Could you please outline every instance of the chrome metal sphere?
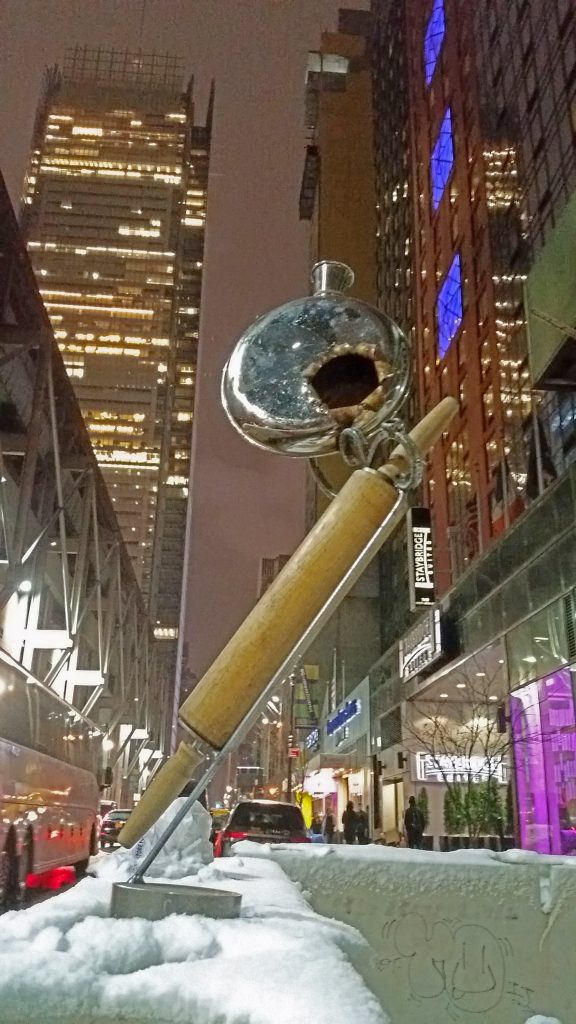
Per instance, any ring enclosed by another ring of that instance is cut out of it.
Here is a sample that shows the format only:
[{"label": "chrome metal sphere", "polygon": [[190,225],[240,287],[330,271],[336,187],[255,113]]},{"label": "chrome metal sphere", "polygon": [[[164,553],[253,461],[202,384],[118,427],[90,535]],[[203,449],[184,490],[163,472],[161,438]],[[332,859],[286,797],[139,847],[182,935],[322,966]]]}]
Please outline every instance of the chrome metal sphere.
[{"label": "chrome metal sphere", "polygon": [[289,455],[315,457],[332,453],[338,449],[338,437],[343,428],[353,426],[361,429],[367,437],[382,423],[395,415],[406,398],[410,381],[410,358],[407,340],[396,324],[368,303],[343,295],[341,289],[353,284],[352,270],[340,263],[322,262],[313,269],[314,295],[282,305],[256,320],[239,340],[225,367],[222,382],[222,402],[231,422],[247,440],[259,446]]}]

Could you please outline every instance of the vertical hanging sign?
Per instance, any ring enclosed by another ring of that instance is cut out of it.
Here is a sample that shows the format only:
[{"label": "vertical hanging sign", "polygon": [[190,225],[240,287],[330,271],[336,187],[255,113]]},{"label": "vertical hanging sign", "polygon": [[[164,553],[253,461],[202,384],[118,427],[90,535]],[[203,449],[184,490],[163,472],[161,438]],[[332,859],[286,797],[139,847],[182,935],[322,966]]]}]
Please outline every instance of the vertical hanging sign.
[{"label": "vertical hanging sign", "polygon": [[408,540],[408,555],[410,598],[410,607],[412,611],[421,606],[434,604],[435,599],[434,566],[432,544],[432,535],[430,510],[425,507],[413,507],[408,510],[407,520]]}]

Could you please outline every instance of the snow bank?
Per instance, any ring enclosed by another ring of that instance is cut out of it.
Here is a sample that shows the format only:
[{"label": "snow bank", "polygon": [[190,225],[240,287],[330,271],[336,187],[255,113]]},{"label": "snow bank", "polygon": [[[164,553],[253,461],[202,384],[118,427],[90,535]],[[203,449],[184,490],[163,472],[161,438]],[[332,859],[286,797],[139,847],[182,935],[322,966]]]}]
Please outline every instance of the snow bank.
[{"label": "snow bank", "polygon": [[562,1024],[557,1018],[546,1017],[539,1015],[532,1017],[525,1024]]},{"label": "snow bank", "polygon": [[[213,858],[213,847],[209,840],[211,825],[210,813],[197,801],[179,825],[147,872],[148,876],[173,880],[197,874],[201,867],[211,862]],[[141,840],[130,850],[121,849],[102,858],[94,859],[91,864],[91,869],[98,877],[114,879],[116,881],[127,879],[133,874],[139,861],[143,859],[185,802],[184,798],[179,798],[173,802]]]},{"label": "snow bank", "polygon": [[210,818],[198,804],[178,829],[153,869],[156,879],[237,891],[242,894],[242,913],[239,919],[214,920],[200,916],[173,915],[161,921],[109,917],[112,882],[126,879],[179,805],[178,800],[137,849],[96,858],[97,874],[47,902],[27,910],[3,915],[0,933],[0,1024],[309,1024],[445,1024],[449,1021],[481,1020],[483,1024],[558,1024],[573,1019],[576,982],[573,969],[573,936],[576,929],[576,874],[573,860],[467,850],[445,855],[377,847],[236,845],[234,857],[213,861],[209,837]]},{"label": "snow bank", "polygon": [[[319,917],[278,865],[269,860],[233,858],[206,864],[206,814],[198,811],[162,860],[166,877],[178,878],[180,883],[232,889],[243,894],[242,917],[231,920],[213,920],[199,916],[173,915],[158,922],[109,918],[112,880],[127,877],[135,854],[120,853],[99,861],[97,878],[88,877],[72,889],[36,907],[3,915],[0,933],[0,1021],[4,1024],[99,1024],[123,1021],[160,1024],[291,1024],[310,1021],[321,1024],[392,1024],[351,964],[352,959],[370,955],[366,941],[349,925]],[[192,874],[180,874],[191,865]]]},{"label": "snow bank", "polygon": [[576,870],[576,857],[543,854],[517,849],[500,852],[483,849],[462,849],[444,853],[386,846],[375,844],[366,845],[288,844],[258,844],[242,841],[234,845],[234,850],[245,856],[258,856],[284,853],[290,853],[309,859],[336,855],[341,860],[357,861],[364,864],[371,861],[381,864],[388,862],[392,865],[420,865],[431,869],[458,865],[493,866],[501,864],[537,866],[545,872],[556,865]]},{"label": "snow bank", "polygon": [[375,846],[260,845],[239,842],[233,850],[245,860],[266,857],[282,866],[290,878],[299,884],[318,913],[355,926],[369,942],[374,956],[353,961],[395,1024],[447,1024],[449,1020],[481,1019],[483,1024],[524,1024],[539,1013],[560,1021],[573,1020],[576,1001],[573,938],[576,928],[576,863],[574,858],[548,857],[519,850],[500,854],[473,850],[443,854]]}]

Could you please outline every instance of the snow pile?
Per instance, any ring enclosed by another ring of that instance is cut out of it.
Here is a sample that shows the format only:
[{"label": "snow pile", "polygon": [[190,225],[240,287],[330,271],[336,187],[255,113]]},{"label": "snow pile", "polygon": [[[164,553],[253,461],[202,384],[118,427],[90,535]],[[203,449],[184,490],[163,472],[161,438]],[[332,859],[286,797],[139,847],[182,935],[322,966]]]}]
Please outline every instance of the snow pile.
[{"label": "snow pile", "polygon": [[[147,872],[147,876],[158,877],[172,880],[194,875],[205,865],[213,860],[213,847],[209,840],[211,825],[211,815],[200,803],[196,802],[179,825]],[[118,881],[129,878],[185,802],[184,798],[179,798],[173,802],[141,840],[130,850],[121,849],[92,863],[91,869],[98,877],[111,879]]]},{"label": "snow pile", "polygon": [[[138,919],[111,919],[109,912],[113,876],[123,879],[134,863],[134,854],[122,853],[108,857],[97,878],[88,877],[72,889],[40,905],[4,915],[0,932],[0,1021],[4,1024],[70,1024],[130,1021],[134,1024],[283,1024],[312,1020],[318,1024],[392,1024],[351,964],[351,959],[369,955],[368,944],[353,927],[318,916],[278,865],[269,860],[232,858],[205,864],[208,821],[202,809],[180,833],[180,828],[163,859],[164,878],[178,877],[179,883],[231,889],[242,894],[242,915],[239,919],[215,920],[199,916],[173,915],[155,923]],[[181,876],[186,864],[194,873]],[[148,835],[145,847],[154,839]]]},{"label": "snow pile", "polygon": [[396,1024],[429,1024],[474,1017],[486,1024],[557,1024],[573,1020],[576,985],[572,952],[576,901],[576,860],[518,851],[502,854],[474,850],[443,854],[375,846],[258,845],[244,842],[236,844],[233,851],[248,863],[252,857],[278,863],[308,896],[315,911],[353,926],[367,939],[374,955],[353,962]]},{"label": "snow pile", "polygon": [[562,1024],[557,1018],[553,1018],[545,1016],[538,1015],[530,1018],[525,1024]]},{"label": "snow pile", "polygon": [[242,841],[234,844],[234,851],[243,856],[266,856],[280,854],[291,853],[298,857],[315,859],[335,855],[339,859],[350,859],[365,863],[369,861],[381,863],[423,865],[433,869],[438,866],[468,865],[473,866],[506,864],[515,865],[532,865],[547,869],[558,866],[576,869],[576,856],[549,855],[518,849],[499,852],[486,849],[461,849],[450,852],[427,851],[371,844],[367,846],[338,844],[333,845],[319,844],[255,844],[249,841]]}]

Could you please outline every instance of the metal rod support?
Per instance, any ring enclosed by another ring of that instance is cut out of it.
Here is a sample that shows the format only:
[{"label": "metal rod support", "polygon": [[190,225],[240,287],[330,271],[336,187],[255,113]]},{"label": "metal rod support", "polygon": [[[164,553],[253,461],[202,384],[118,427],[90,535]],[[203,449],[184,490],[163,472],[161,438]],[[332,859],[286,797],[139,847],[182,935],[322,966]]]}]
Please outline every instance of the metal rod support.
[{"label": "metal rod support", "polygon": [[129,881],[132,885],[142,882],[145,872],[154,861],[198,797],[204,790],[213,777],[217,769],[227,755],[234,750],[259,713],[261,706],[294,666],[342,599],[359,577],[381,546],[384,537],[390,534],[390,526],[400,522],[405,515],[406,497],[400,493],[394,506],[370,541],[365,547],[299,642],[274,674],[256,702],[222,748],[218,751],[190,795],[152,847]]},{"label": "metal rod support", "polygon": [[130,879],[128,884],[137,884],[142,882],[146,871],[154,861],[174,832],[213,777],[223,758],[230,750],[230,742],[217,754],[193,789],[190,795],[172,819]]}]

